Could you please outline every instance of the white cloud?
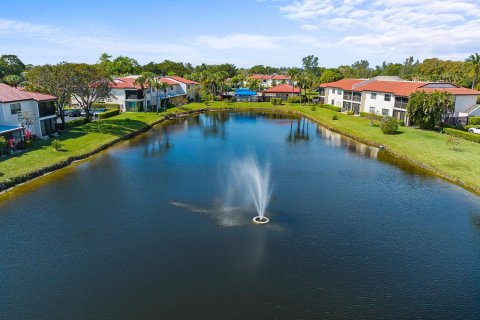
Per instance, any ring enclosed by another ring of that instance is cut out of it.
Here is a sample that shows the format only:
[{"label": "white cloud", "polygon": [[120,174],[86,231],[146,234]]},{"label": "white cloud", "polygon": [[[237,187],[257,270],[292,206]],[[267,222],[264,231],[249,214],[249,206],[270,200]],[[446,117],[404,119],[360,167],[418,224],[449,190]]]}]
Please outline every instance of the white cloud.
[{"label": "white cloud", "polygon": [[474,45],[480,43],[480,0],[438,0],[433,2],[429,0],[380,0],[376,1],[354,0],[297,0],[281,7],[280,11],[288,19],[298,22],[302,29],[312,31],[320,29],[328,33],[333,46],[357,51],[370,56],[382,54],[386,60],[392,55],[410,55],[425,56],[434,55],[448,57],[463,55],[463,57],[478,49]]},{"label": "white cloud", "polygon": [[246,49],[265,50],[282,48],[284,44],[299,43],[303,43],[303,44],[316,41],[314,37],[302,35],[276,36],[270,36],[250,34],[236,33],[234,34],[229,34],[225,36],[214,36],[210,35],[198,36],[196,40],[198,44],[209,47],[209,48],[226,50],[233,49]]}]

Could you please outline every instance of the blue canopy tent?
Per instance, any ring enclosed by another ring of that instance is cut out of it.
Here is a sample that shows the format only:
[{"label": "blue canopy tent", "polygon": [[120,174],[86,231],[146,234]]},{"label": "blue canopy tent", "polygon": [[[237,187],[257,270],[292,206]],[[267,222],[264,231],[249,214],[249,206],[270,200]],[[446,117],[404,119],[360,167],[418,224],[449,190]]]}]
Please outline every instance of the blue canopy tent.
[{"label": "blue canopy tent", "polygon": [[239,89],[235,89],[235,93],[236,101],[250,101],[254,100],[252,98],[257,96],[257,92],[251,90],[247,88],[237,88]]}]

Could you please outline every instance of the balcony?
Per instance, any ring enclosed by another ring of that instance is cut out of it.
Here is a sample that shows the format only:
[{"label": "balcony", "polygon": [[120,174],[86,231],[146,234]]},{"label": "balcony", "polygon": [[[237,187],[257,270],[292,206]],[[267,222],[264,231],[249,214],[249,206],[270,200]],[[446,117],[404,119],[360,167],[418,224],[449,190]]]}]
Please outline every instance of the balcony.
[{"label": "balcony", "polygon": [[407,107],[407,103],[399,102],[395,102],[394,107],[395,108],[402,109],[406,109]]},{"label": "balcony", "polygon": [[41,118],[43,117],[55,115],[56,110],[55,108],[54,101],[48,101],[46,102],[40,102],[38,103],[39,113],[39,117]]}]

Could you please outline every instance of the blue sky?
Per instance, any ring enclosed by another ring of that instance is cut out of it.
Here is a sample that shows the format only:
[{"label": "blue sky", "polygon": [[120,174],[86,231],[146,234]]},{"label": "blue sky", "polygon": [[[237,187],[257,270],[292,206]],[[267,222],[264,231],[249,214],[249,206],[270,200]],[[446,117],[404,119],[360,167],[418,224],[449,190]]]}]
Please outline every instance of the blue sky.
[{"label": "blue sky", "polygon": [[258,64],[281,66],[300,66],[302,57],[310,54],[318,55],[321,66],[334,67],[367,58],[373,66],[383,61],[402,62],[409,55],[421,59],[435,57],[464,61],[472,52],[480,52],[480,0],[272,0],[181,0],[169,1],[147,0],[140,1],[108,0],[57,1],[53,0],[1,0],[0,21],[0,54],[15,53],[26,63],[40,64],[66,61],[94,63],[103,51],[115,56],[124,55],[137,59],[141,64],[168,59],[196,64],[229,62],[243,68]]}]

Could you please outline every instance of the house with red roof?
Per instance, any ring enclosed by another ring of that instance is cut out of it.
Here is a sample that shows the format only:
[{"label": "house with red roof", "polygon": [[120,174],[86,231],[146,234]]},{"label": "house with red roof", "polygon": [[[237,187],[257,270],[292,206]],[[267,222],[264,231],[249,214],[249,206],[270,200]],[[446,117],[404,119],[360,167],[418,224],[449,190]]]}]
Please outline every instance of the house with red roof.
[{"label": "house with red roof", "polygon": [[344,79],[337,81],[320,85],[319,92],[321,102],[334,105],[342,108],[342,112],[351,111],[358,115],[361,112],[368,112],[376,114],[392,116],[400,120],[407,121],[406,108],[409,96],[418,91],[432,92],[437,91],[444,91],[452,94],[455,100],[455,107],[454,111],[450,116],[457,118],[467,117],[474,115],[480,115],[480,106],[476,105],[477,98],[480,94],[480,92],[465,88],[461,88],[449,83],[405,81],[398,77],[376,77],[368,80],[356,79]]},{"label": "house with red roof", "polygon": [[120,109],[122,112],[127,111],[136,111],[143,110],[144,106],[150,107],[157,105],[158,102],[162,103],[162,99],[167,99],[178,96],[186,96],[192,99],[194,99],[198,93],[198,82],[193,81],[179,77],[159,77],[158,81],[168,84],[166,92],[159,90],[152,86],[144,85],[144,90],[142,90],[142,86],[135,81],[140,76],[136,75],[135,75],[114,79],[111,86],[111,97],[105,100],[106,103],[115,103],[120,105]]},{"label": "house with red roof", "polygon": [[[18,142],[22,141],[23,137],[22,133],[25,129],[29,129],[33,134],[39,137],[44,137],[56,132],[56,127],[55,96],[33,92],[24,91],[10,86],[6,84],[0,83],[0,135],[10,138],[14,138]],[[24,123],[22,123],[22,119],[19,115],[24,111],[32,111],[35,115],[35,122],[29,127]]]},{"label": "house with red roof", "polygon": [[272,98],[281,98],[284,100],[291,96],[297,96],[301,94],[300,88],[294,86],[289,84],[282,84],[275,86],[259,92],[264,98],[265,101],[269,101],[271,97]]},{"label": "house with red roof", "polygon": [[260,80],[260,83],[261,87],[268,88],[276,86],[282,84],[286,84],[293,85],[294,83],[291,78],[290,76],[284,75],[275,74],[273,75],[268,75],[256,74],[251,76],[247,79],[255,79]]}]

